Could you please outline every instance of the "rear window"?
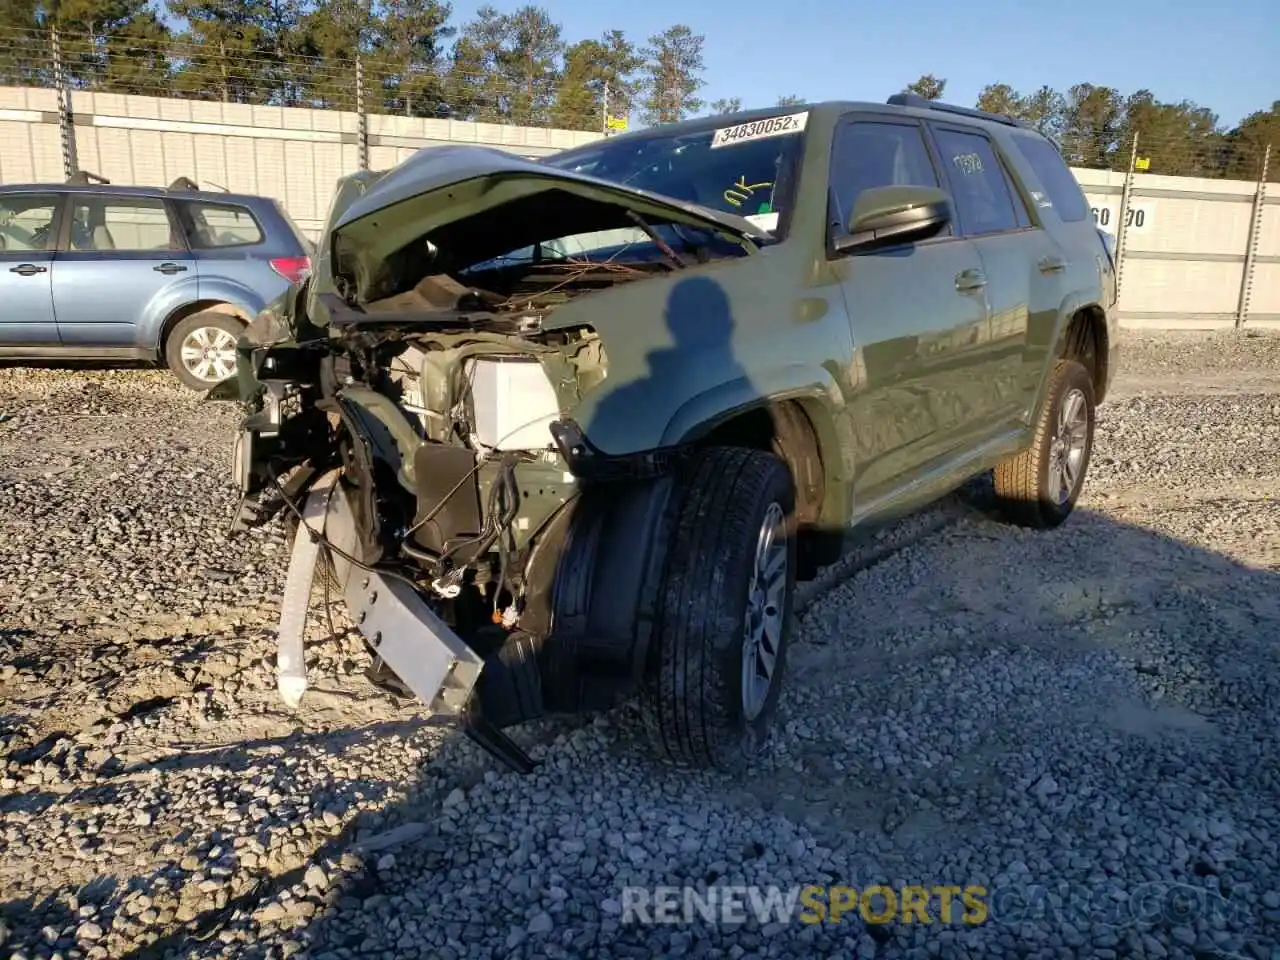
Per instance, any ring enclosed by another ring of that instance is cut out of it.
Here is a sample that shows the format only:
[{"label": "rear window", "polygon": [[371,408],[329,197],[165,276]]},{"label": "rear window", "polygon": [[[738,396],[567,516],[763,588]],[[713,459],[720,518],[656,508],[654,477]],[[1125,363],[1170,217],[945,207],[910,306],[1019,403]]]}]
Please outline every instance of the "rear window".
[{"label": "rear window", "polygon": [[1013,136],[1018,149],[1033,169],[1048,195],[1035,197],[1038,207],[1054,209],[1060,219],[1066,222],[1079,222],[1091,216],[1089,207],[1078,183],[1056,148],[1048,140],[1023,136]]},{"label": "rear window", "polygon": [[263,242],[264,236],[261,227],[249,209],[240,205],[193,201],[183,201],[180,205],[193,249],[216,249],[257,244]]}]

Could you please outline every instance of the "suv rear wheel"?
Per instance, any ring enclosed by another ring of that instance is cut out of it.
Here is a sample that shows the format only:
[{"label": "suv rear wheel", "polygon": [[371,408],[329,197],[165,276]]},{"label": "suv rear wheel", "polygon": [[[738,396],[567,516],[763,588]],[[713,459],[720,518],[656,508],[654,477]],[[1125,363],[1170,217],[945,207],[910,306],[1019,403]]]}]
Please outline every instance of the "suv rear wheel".
[{"label": "suv rear wheel", "polygon": [[1050,376],[1047,399],[1036,423],[1033,441],[1028,449],[998,465],[993,475],[997,507],[1008,520],[1019,525],[1036,528],[1052,528],[1062,523],[1072,511],[1083,485],[1090,459],[1095,423],[1095,388],[1088,371],[1077,360],[1058,360]]},{"label": "suv rear wheel", "polygon": [[780,693],[791,621],[796,569],[795,494],[789,470],[775,455],[742,448],[710,448],[699,453],[683,472],[676,493],[681,499],[663,583],[660,587],[659,618],[650,649],[641,701],[649,734],[661,756],[677,765],[731,769],[742,767],[765,744]]},{"label": "suv rear wheel", "polygon": [[165,345],[165,358],[171,370],[184,385],[194,390],[208,390],[236,373],[236,345],[245,326],[238,318],[214,311],[202,311],[180,321],[170,333]]}]

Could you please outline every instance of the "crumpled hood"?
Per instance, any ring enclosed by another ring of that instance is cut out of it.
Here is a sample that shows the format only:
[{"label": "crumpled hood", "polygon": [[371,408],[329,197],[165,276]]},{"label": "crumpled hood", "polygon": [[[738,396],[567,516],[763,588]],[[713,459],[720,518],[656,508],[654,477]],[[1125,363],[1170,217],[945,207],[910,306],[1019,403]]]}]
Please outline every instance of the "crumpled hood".
[{"label": "crumpled hood", "polygon": [[[373,182],[331,224],[332,275],[353,281],[360,300],[371,300],[393,265],[389,262],[420,238],[431,241],[448,270],[458,270],[533,244],[581,233],[637,226],[626,214],[629,210],[655,223],[672,222],[709,229],[758,244],[774,239],[768,231],[744,218],[655,193],[564,170],[488,147],[454,146],[423,150]],[[425,250],[412,252],[415,257],[429,255]]]}]

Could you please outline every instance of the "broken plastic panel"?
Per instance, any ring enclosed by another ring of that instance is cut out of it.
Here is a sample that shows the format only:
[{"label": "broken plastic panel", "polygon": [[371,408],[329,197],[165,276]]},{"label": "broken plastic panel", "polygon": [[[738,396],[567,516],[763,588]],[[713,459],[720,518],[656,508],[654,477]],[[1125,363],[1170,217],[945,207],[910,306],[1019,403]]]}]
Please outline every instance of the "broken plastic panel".
[{"label": "broken plastic panel", "polygon": [[[277,684],[282,700],[292,709],[297,708],[307,688],[304,636],[314,577],[321,546],[300,524],[294,540],[282,603],[277,655]],[[331,470],[316,482],[302,510],[303,524],[318,534],[324,534],[328,504],[339,472]]]},{"label": "broken plastic panel", "polygon": [[[351,618],[384,663],[433,714],[462,715],[482,669],[482,661],[408,582],[352,565],[342,554],[359,557],[354,517],[345,493],[336,484],[336,471],[320,479],[309,494],[302,512],[310,529],[322,534],[333,547],[331,562]],[[278,642],[278,685],[283,699],[292,707],[296,707],[307,687],[303,636],[314,574],[323,547],[299,528],[286,584]]]}]

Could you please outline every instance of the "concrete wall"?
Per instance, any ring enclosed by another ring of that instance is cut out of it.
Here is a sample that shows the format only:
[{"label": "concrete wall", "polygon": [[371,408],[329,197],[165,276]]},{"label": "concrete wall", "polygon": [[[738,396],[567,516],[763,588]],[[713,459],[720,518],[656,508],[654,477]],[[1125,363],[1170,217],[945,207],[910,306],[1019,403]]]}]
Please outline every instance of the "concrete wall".
[{"label": "concrete wall", "polygon": [[[103,94],[73,94],[74,138],[79,166],[122,184],[163,185],[182,175],[237,191],[265,194],[279,199],[305,232],[314,238],[322,226],[336,178],[359,169],[358,116],[354,113]],[[1256,183],[1136,174],[1122,268],[1121,321],[1130,326],[1214,327],[1234,325],[1240,301],[1247,243],[1253,224]],[[374,115],[368,117],[369,167],[386,170],[420,149],[452,143],[480,143],[532,157],[595,140],[597,133]],[[0,87],[0,183],[64,180],[56,92],[45,89]],[[1280,190],[1261,206],[1247,323],[1280,326]],[[1102,227],[1117,234],[1123,175],[1107,171],[1075,170]]]},{"label": "concrete wall", "polygon": [[[1121,319],[1127,326],[1143,326],[1212,328],[1234,325],[1239,305],[1250,231],[1257,230],[1247,322],[1255,326],[1280,326],[1280,193],[1265,198],[1257,225],[1253,220],[1258,185],[1254,182],[1134,174],[1122,270]],[[1074,171],[1103,228],[1118,234],[1123,173],[1078,169]]]},{"label": "concrete wall", "polygon": [[[359,169],[358,116],[352,112],[272,107],[99,93],[73,93],[75,147],[79,167],[121,184],[164,185],[181,176],[234,191],[268,195],[280,200],[305,233],[314,237],[321,230],[336,179]],[[372,115],[368,117],[369,167],[388,170],[419,149],[455,143],[481,144],[533,157],[594,140],[599,134],[479,123]],[[0,183],[65,180],[55,90],[0,87]]]}]

